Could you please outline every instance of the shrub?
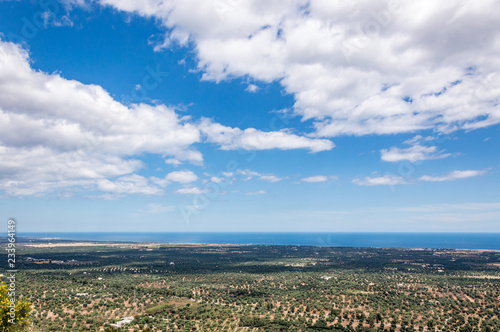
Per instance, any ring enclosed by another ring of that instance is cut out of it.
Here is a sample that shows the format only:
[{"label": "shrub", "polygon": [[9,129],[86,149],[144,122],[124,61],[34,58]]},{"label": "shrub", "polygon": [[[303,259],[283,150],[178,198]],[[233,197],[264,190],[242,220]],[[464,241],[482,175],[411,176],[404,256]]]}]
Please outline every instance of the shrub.
[{"label": "shrub", "polygon": [[[14,305],[9,298],[9,287],[2,282],[0,284],[0,330],[7,332],[16,331],[23,331],[27,329],[31,322],[29,318],[29,313],[31,310],[31,304],[27,301],[22,299],[18,300]],[[11,319],[14,319],[15,324],[13,324]]]}]

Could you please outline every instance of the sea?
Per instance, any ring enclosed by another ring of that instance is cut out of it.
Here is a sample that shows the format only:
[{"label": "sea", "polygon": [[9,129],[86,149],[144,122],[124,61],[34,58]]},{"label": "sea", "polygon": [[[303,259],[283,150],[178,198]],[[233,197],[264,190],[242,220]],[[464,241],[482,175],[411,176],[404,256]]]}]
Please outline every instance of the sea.
[{"label": "sea", "polygon": [[124,232],[89,232],[67,233],[59,232],[55,233],[17,233],[18,237],[40,238],[58,240],[99,241],[144,242],[175,243],[220,244],[259,245],[284,245],[309,246],[358,247],[387,248],[432,248],[500,250],[500,233],[292,233],[222,232],[191,232],[187,233],[173,232],[128,233]]}]

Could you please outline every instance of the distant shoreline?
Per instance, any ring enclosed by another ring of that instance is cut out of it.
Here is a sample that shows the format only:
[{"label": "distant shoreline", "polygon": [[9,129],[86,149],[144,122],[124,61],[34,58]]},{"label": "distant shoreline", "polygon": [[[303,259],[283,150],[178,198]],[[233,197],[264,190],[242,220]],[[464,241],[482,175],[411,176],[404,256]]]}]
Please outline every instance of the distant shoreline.
[{"label": "distant shoreline", "polygon": [[[156,242],[125,242],[103,241],[86,241],[66,240],[63,242],[57,242],[57,240],[52,243],[29,243],[23,242],[23,246],[45,248],[52,247],[83,247],[87,246],[91,247],[95,246],[124,247],[146,247],[150,248],[165,246],[208,247],[240,246],[271,246],[266,244],[255,244],[217,243],[178,243]],[[332,246],[331,248],[348,248],[371,249],[389,249],[400,250],[417,251],[428,250],[451,251],[462,252],[460,251],[473,252],[498,252],[498,249],[469,249],[465,248],[461,249],[449,248],[415,248],[393,247],[388,248],[380,247],[353,247],[347,246],[338,247]],[[278,246],[296,246],[294,245],[275,245]],[[315,246],[321,248],[329,248],[331,247],[323,247]],[[297,247],[306,247],[298,245]],[[34,239],[35,240],[44,240],[42,239]]]},{"label": "distant shoreline", "polygon": [[195,246],[200,245],[275,245],[329,247],[381,248],[412,249],[444,249],[487,251],[500,251],[500,233],[226,233],[143,233],[61,233],[24,233],[18,234],[18,239],[25,243],[29,241],[46,242],[73,243],[120,244],[162,244]]}]

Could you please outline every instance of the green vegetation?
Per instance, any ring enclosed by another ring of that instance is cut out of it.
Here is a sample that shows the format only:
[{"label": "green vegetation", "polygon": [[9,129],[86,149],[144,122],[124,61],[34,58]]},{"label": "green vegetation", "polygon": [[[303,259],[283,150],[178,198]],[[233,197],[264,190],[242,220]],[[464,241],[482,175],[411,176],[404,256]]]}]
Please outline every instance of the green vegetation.
[{"label": "green vegetation", "polygon": [[[54,243],[49,245],[40,241],[18,245],[21,255],[18,265],[17,286],[33,305],[31,331],[361,331],[500,331],[500,252],[457,250],[424,250],[314,247],[296,246],[179,245],[159,244]],[[126,317],[135,317],[130,323],[119,324]]]},{"label": "green vegetation", "polygon": [[1,331],[9,332],[14,331],[23,331],[30,325],[30,321],[28,316],[30,311],[31,305],[29,302],[24,299],[21,299],[17,301],[11,301],[9,291],[9,287],[1,281],[0,286],[0,327]]}]

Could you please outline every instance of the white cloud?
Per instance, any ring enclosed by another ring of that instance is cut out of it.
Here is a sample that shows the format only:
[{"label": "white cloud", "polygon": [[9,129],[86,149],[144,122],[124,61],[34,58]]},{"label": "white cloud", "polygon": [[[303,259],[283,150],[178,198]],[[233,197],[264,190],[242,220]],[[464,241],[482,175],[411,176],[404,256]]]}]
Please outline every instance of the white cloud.
[{"label": "white cloud", "polygon": [[152,195],[156,195],[162,193],[161,189],[151,183],[149,179],[135,174],[121,177],[113,181],[107,179],[99,180],[97,183],[98,190],[105,192],[116,194],[135,194]]},{"label": "white cloud", "polygon": [[[394,185],[409,184],[414,183],[413,179],[406,178],[399,176],[388,174],[383,176],[367,177],[362,178],[364,179],[357,178],[353,179],[352,183],[362,186]],[[446,175],[442,176],[431,176],[425,175],[419,178],[419,181],[432,182],[436,182],[453,181],[459,179],[463,179],[483,175],[487,173],[487,170],[467,170],[463,171],[453,171]]]},{"label": "white cloud", "polygon": [[437,146],[427,145],[421,145],[422,141],[431,141],[432,137],[423,138],[419,134],[412,139],[405,141],[404,143],[411,145],[409,148],[402,148],[392,147],[389,149],[381,149],[381,158],[383,161],[394,162],[407,161],[414,162],[418,161],[436,159],[440,159],[445,158],[451,155],[450,153],[446,153],[442,150],[438,150]]},{"label": "white cloud", "polygon": [[219,184],[219,186],[223,188],[225,186],[233,183],[235,179],[234,174],[233,172],[219,172],[218,174],[212,175],[208,173],[203,174],[208,177],[208,180],[204,180],[204,183],[212,182],[213,183]]},{"label": "white cloud", "polygon": [[252,93],[254,93],[258,91],[259,89],[259,87],[253,84],[249,84],[245,90],[246,91]]},{"label": "white cloud", "polygon": [[217,183],[221,183],[226,179],[223,177],[218,177],[212,176],[210,179],[211,182]]},{"label": "white cloud", "polygon": [[41,146],[35,147],[5,147],[0,144],[0,189],[10,196],[23,196],[47,194],[55,190],[61,190],[72,187],[79,187],[85,190],[91,190],[95,189],[99,180],[106,178],[112,179],[119,176],[131,173],[143,167],[142,161],[134,160],[125,160],[117,156],[98,154],[86,154],[81,151],[65,152],[56,153],[49,148]]},{"label": "white cloud", "polygon": [[166,175],[165,179],[166,179],[173,182],[184,183],[190,183],[195,181],[199,178],[191,171],[186,170],[184,171],[175,171],[170,173]]},{"label": "white cloud", "polygon": [[200,125],[201,132],[207,137],[207,142],[218,143],[223,150],[234,150],[238,149],[251,150],[259,150],[280,149],[284,150],[297,149],[308,149],[313,153],[330,150],[335,146],[332,141],[325,139],[316,139],[300,136],[283,131],[264,132],[253,128],[242,130],[238,128],[232,128],[215,123],[205,118]]},{"label": "white cloud", "polygon": [[473,129],[500,123],[500,78],[499,40],[500,26],[496,13],[500,12],[500,3],[496,0],[439,2],[431,0],[396,2],[382,0],[334,1],[312,0],[273,1],[262,4],[260,0],[238,1],[211,1],[159,0],[141,1],[101,0],[102,3],[124,11],[158,19],[168,30],[163,45],[158,45],[157,50],[176,42],[182,45],[194,45],[203,79],[218,81],[235,77],[246,77],[266,82],[279,81],[286,91],[295,97],[294,113],[305,119],[313,119],[318,135],[324,136],[404,133],[431,128],[445,132],[461,129]]},{"label": "white cloud", "polygon": [[429,146],[415,145],[408,148],[401,149],[396,147],[391,147],[389,150],[385,149],[381,150],[381,159],[385,161],[392,162],[397,162],[406,160],[412,162],[424,160],[437,159],[446,158],[452,154],[442,152],[435,146]]},{"label": "white cloud", "polygon": [[315,175],[317,176],[312,176],[304,178],[301,179],[300,182],[316,183],[321,182],[325,182],[329,180],[335,180],[338,178],[335,176],[329,176],[331,177],[320,175]]},{"label": "white cloud", "polygon": [[426,142],[435,140],[435,137],[430,136],[424,137],[420,135],[417,135],[412,138],[404,141],[403,143],[406,144],[410,145],[414,145],[423,141]]},{"label": "white cloud", "polygon": [[486,174],[486,170],[466,170],[462,171],[456,170],[448,174],[443,176],[430,176],[426,175],[421,177],[419,180],[421,181],[432,182],[436,182],[453,181],[459,179],[463,179],[482,175]]},{"label": "white cloud", "polygon": [[274,175],[261,175],[260,178],[262,180],[270,182],[278,182],[282,180],[283,179],[279,177]]},{"label": "white cloud", "polygon": [[173,165],[174,166],[178,166],[182,164],[183,163],[178,160],[174,158],[168,158],[170,159],[166,159],[165,162],[167,164]]},{"label": "white cloud", "polygon": [[0,189],[9,195],[39,195],[53,191],[79,187],[85,190],[96,190],[124,194],[157,194],[162,191],[140,177],[128,177],[143,167],[143,162],[129,157],[142,153],[154,153],[174,156],[179,159],[194,162],[202,162],[202,155],[190,146],[200,140],[200,134],[196,126],[179,117],[174,111],[162,105],[154,106],[139,104],[128,107],[116,101],[100,86],[83,84],[79,82],[33,70],[30,66],[28,54],[17,45],[0,41],[0,153],[2,157],[0,163]]},{"label": "white cloud", "polygon": [[314,176],[308,177],[301,179],[301,181],[306,182],[325,182],[329,179],[325,176],[317,175],[319,176]]},{"label": "white cloud", "polygon": [[352,179],[352,183],[362,186],[372,186],[387,185],[391,186],[396,185],[409,184],[408,180],[400,176],[388,175],[383,175],[385,176],[371,177],[366,177],[362,179],[357,178],[353,180]]},{"label": "white cloud", "polygon": [[267,193],[267,191],[265,190],[258,190],[260,191],[250,192],[245,193],[245,195],[262,195]]},{"label": "white cloud", "polygon": [[2,77],[0,84],[0,112],[2,135],[2,143],[8,146],[21,147],[50,146],[55,152],[64,151],[77,151],[82,150],[86,153],[102,153],[123,156],[146,152],[177,156],[179,160],[202,161],[200,152],[189,149],[192,144],[200,141],[199,132],[195,125],[188,123],[171,109],[162,105],[154,106],[139,104],[128,107],[116,101],[100,86],[83,84],[79,82],[65,79],[55,74],[50,75],[30,69],[28,55],[15,44],[0,42],[0,70]]},{"label": "white cloud", "polygon": [[199,188],[200,187],[190,187],[188,188],[182,188],[177,190],[176,192],[179,194],[194,195],[203,194],[208,192],[208,190]]},{"label": "white cloud", "polygon": [[237,172],[244,177],[244,180],[247,181],[253,179],[254,177],[260,180],[266,181],[274,183],[274,182],[278,182],[284,179],[277,176],[273,174],[263,174],[253,171],[246,169],[242,170],[238,170]]},{"label": "white cloud", "polygon": [[[54,191],[71,190],[98,190],[122,194],[157,194],[163,191],[156,186],[164,186],[170,181],[185,183],[194,181],[193,173],[173,173],[165,179],[149,178],[145,184],[137,179],[126,182],[122,176],[132,176],[145,166],[136,156],[148,153],[161,155],[166,158],[166,163],[178,166],[182,161],[200,165],[203,161],[203,155],[192,146],[196,143],[201,143],[207,126],[186,116],[179,116],[174,109],[163,105],[134,104],[127,106],[115,100],[102,87],[63,78],[58,74],[49,74],[32,69],[28,53],[18,45],[0,40],[0,191],[7,195],[43,195]],[[306,148],[314,152],[330,149],[334,145],[330,141],[320,140],[279,132],[264,133],[252,128],[243,130],[224,126],[210,122],[211,128],[224,128],[219,140],[212,136],[204,140],[218,144],[224,149],[240,148],[251,149],[263,149],[274,148],[283,149]],[[224,138],[225,132],[237,134]]]}]

